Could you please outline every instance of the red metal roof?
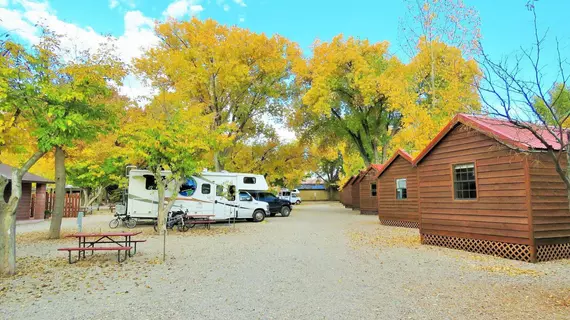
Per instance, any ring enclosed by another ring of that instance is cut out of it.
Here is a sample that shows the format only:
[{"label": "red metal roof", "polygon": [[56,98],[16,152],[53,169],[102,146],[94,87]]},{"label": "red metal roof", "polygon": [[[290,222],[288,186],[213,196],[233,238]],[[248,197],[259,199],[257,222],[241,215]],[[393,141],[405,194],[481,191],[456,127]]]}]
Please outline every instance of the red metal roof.
[{"label": "red metal roof", "polygon": [[[517,127],[507,120],[498,119],[480,115],[457,114],[439,133],[422,151],[413,162],[416,166],[439,142],[444,137],[458,124],[460,123],[480,132],[506,145],[516,149],[521,149],[526,151],[539,150],[543,150],[547,147],[528,130]],[[555,137],[545,128],[533,125],[537,132],[556,150],[560,150],[560,145]]]},{"label": "red metal roof", "polygon": [[398,156],[400,156],[410,163],[411,166],[413,164],[413,160],[411,156],[407,152],[402,149],[398,149],[396,153],[385,163],[383,164],[381,169],[376,176],[376,179],[395,161]]},{"label": "red metal roof", "polygon": [[360,182],[369,171],[373,169],[377,171],[382,170],[383,166],[384,165],[378,164],[371,164],[366,170],[362,171],[361,170],[361,175],[358,177],[357,182]]},{"label": "red metal roof", "polygon": [[344,189],[350,182],[351,184],[351,182],[354,178],[354,176],[351,176],[345,183],[342,187]]},{"label": "red metal roof", "polygon": [[360,170],[358,175],[355,175],[355,179],[353,179],[352,183],[351,181],[351,185],[355,184],[355,183],[360,181],[360,179],[363,175],[366,170]]}]

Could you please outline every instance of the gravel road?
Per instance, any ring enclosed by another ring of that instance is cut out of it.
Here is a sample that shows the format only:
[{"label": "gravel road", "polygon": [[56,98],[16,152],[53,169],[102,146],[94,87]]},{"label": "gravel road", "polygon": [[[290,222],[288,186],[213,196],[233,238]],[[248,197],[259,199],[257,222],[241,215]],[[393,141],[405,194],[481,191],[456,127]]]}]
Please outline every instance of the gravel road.
[{"label": "gravel road", "polygon": [[[234,227],[216,225],[210,230],[190,230],[187,234],[172,233],[167,240],[168,262],[160,263],[161,238],[152,235],[150,226],[140,228],[148,242],[141,245],[139,254],[121,265],[117,264],[112,255],[98,254],[84,262],[68,266],[66,253],[59,253],[54,249],[71,243],[67,240],[47,241],[40,239],[36,233],[47,229],[47,223],[18,226],[19,234],[18,252],[21,274],[12,278],[0,280],[0,315],[7,319],[521,319],[570,319],[570,261],[562,261],[538,264],[531,264],[453,250],[419,245],[417,230],[380,226],[376,216],[362,216],[335,203],[306,203],[296,207],[289,218],[273,217],[262,223],[239,223]],[[105,230],[110,217],[98,215],[85,218],[86,228]],[[67,219],[64,228],[72,228],[75,221]]]}]

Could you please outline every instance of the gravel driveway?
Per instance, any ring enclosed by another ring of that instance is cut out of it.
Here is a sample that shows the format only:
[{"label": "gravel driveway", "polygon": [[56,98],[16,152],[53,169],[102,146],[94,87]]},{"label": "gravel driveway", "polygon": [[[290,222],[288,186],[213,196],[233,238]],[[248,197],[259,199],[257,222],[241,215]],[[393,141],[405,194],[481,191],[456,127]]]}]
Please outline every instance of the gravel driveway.
[{"label": "gravel driveway", "polygon": [[[305,203],[295,207],[289,218],[273,217],[262,223],[239,223],[234,227],[216,225],[210,230],[191,230],[185,234],[173,233],[167,238],[168,260],[163,265],[158,258],[162,245],[161,238],[152,235],[150,227],[140,227],[148,242],[140,246],[140,253],[120,266],[112,256],[97,254],[83,263],[67,265],[66,253],[57,253],[55,248],[74,243],[68,240],[48,241],[36,239],[36,234],[45,224],[19,226],[18,256],[21,275],[0,281],[0,315],[8,319],[446,319],[570,319],[570,263],[566,261],[537,264],[531,264],[440,248],[418,245],[418,230],[380,226],[376,216],[361,216],[335,203]],[[105,230],[110,216],[88,216],[85,227]],[[67,220],[66,227],[73,227],[73,220]]]}]

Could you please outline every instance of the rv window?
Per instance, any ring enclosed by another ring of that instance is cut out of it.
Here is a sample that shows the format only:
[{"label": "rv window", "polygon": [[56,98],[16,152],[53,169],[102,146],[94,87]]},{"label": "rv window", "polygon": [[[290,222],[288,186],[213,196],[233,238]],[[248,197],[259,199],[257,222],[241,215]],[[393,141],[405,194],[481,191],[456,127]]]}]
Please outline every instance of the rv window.
[{"label": "rv window", "polygon": [[255,184],[256,182],[256,181],[255,177],[244,177],[243,180],[244,184]]},{"label": "rv window", "polygon": [[148,190],[157,190],[157,185],[155,177],[152,175],[144,175],[145,181],[145,189]]},{"label": "rv window", "polygon": [[224,190],[223,185],[217,185],[216,188],[216,196],[222,196],[224,192]]},{"label": "rv window", "polygon": [[210,194],[211,190],[211,185],[209,184],[202,184],[201,189],[202,194]]},{"label": "rv window", "polygon": [[252,196],[246,192],[241,192],[239,193],[240,199],[240,201],[252,201]]},{"label": "rv window", "polygon": [[195,180],[192,178],[188,178],[185,183],[184,182],[180,188],[179,193],[179,194],[183,196],[191,196],[194,194],[197,185]]},{"label": "rv window", "polygon": [[231,201],[235,201],[235,197],[236,189],[234,185],[230,185],[228,188],[228,196],[226,198]]}]

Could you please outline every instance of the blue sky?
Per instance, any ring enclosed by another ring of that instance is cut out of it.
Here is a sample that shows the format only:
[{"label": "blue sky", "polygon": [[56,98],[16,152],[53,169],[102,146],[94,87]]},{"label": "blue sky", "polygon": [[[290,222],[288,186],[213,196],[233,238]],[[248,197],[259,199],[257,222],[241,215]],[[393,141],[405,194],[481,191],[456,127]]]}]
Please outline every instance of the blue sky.
[{"label": "blue sky", "polygon": [[[212,18],[223,24],[234,25],[269,34],[279,34],[299,43],[305,54],[310,55],[312,45],[316,39],[327,41],[339,33],[373,41],[390,41],[391,51],[405,61],[407,57],[399,45],[399,19],[405,14],[406,6],[402,0],[358,0],[354,1],[322,0],[21,0],[0,0],[0,30],[10,30],[11,34],[25,42],[37,41],[37,23],[47,24],[51,29],[77,40],[70,45],[93,46],[104,40],[99,34],[111,34],[117,38],[120,52],[126,61],[141,54],[141,48],[152,46],[158,40],[153,36],[152,27],[156,21],[164,20],[167,15],[186,20],[194,15],[201,19]],[[464,0],[468,6],[472,6],[479,12],[484,46],[495,59],[510,55],[522,47],[530,47],[532,39],[532,16],[525,6],[527,0]],[[554,39],[559,38],[562,52],[570,59],[570,29],[567,21],[570,10],[570,0],[541,0],[536,3],[541,32],[549,31],[544,60],[549,68],[553,68],[555,60]],[[148,94],[148,90],[136,79],[128,77],[122,92],[132,97]]]},{"label": "blue sky", "polygon": [[[405,14],[405,6],[401,0],[362,0],[351,2],[342,1],[302,0],[182,0],[195,8],[195,12],[199,18],[212,18],[224,24],[237,25],[256,31],[271,34],[278,33],[299,43],[306,53],[310,53],[310,47],[315,39],[328,40],[338,33],[377,41],[386,40],[392,43],[392,51],[401,54],[398,44],[398,19]],[[125,14],[130,11],[139,11],[145,17],[155,20],[162,20],[166,9],[178,0],[86,0],[79,1],[64,0],[47,1],[51,12],[60,20],[84,28],[92,28],[99,33],[110,33],[116,36],[123,34],[125,29]],[[482,22],[482,32],[485,45],[494,55],[508,54],[529,42],[531,16],[525,7],[526,0],[482,0],[478,1],[466,0],[466,4],[473,6],[479,11]],[[567,26],[567,12],[570,12],[570,1],[543,1],[536,2],[544,31],[548,28],[550,37],[558,36],[567,45],[570,41],[570,30]],[[0,0],[0,8],[4,5],[7,9],[22,10],[22,4],[28,2],[45,2],[36,0]],[[190,15],[182,15],[183,20]]]}]

